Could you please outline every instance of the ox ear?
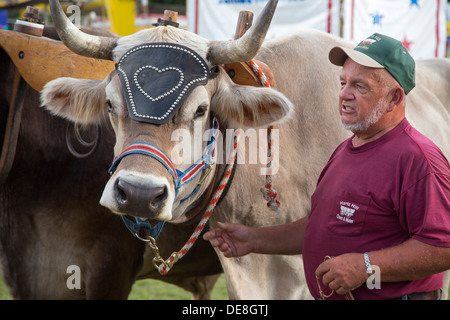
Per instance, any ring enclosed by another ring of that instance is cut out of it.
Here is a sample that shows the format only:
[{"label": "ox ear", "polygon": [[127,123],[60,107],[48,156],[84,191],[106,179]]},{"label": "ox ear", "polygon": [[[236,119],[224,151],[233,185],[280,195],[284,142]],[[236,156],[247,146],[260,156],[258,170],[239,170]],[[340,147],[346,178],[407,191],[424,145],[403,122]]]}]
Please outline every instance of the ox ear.
[{"label": "ox ear", "polygon": [[105,81],[93,80],[87,80],[71,78],[58,78],[47,83],[41,92],[41,106],[43,106],[54,114],[77,123],[86,124],[98,123],[105,119],[106,110],[105,106],[106,98],[105,86],[106,87]]},{"label": "ox ear", "polygon": [[277,90],[269,88],[238,85],[227,79],[227,81],[221,81],[218,91],[212,100],[212,110],[226,118],[230,125],[236,127],[249,127],[258,128],[267,127],[284,121],[288,119],[292,116],[294,110],[294,106],[286,96]]}]

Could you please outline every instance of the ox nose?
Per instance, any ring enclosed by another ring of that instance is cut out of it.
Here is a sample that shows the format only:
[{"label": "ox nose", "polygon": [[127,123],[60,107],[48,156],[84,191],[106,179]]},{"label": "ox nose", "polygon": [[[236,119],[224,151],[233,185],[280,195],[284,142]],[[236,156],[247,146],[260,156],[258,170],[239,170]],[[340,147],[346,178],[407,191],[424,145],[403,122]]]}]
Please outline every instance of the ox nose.
[{"label": "ox nose", "polygon": [[118,178],[115,185],[116,187],[116,200],[118,205],[118,209],[123,213],[130,214],[130,215],[148,218],[153,218],[158,214],[160,209],[168,195],[167,190],[165,186],[149,186],[141,183],[137,183],[124,178]]}]

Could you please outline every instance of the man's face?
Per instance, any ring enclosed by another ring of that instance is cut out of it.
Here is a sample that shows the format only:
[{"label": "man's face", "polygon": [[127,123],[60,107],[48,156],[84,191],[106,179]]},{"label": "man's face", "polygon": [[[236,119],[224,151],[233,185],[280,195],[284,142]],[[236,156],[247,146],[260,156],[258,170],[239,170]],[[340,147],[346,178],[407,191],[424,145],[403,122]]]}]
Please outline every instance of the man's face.
[{"label": "man's face", "polygon": [[339,103],[341,119],[343,127],[355,133],[365,132],[380,120],[386,112],[388,104],[385,94],[385,85],[382,80],[383,78],[381,72],[385,70],[371,68],[360,65],[348,58],[345,63],[342,70],[340,79],[341,83],[341,90],[339,96]]}]

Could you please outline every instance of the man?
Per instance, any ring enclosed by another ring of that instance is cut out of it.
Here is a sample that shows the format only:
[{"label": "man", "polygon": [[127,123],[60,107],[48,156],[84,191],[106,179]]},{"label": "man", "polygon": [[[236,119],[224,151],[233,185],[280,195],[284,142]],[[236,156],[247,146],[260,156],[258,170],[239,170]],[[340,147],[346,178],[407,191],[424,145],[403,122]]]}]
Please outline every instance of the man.
[{"label": "man", "polygon": [[[343,299],[351,293],[355,299],[439,299],[443,282],[442,272],[450,268],[450,164],[439,149],[428,139],[414,129],[405,118],[405,97],[415,87],[415,62],[401,43],[389,37],[379,34],[375,34],[363,41],[353,50],[336,47],[330,51],[329,58],[333,64],[343,66],[340,79],[339,110],[343,126],[355,135],[342,143],[335,151],[319,177],[316,190],[311,199],[311,212],[309,216],[289,224],[256,229],[237,224],[219,223],[218,228],[205,234],[204,238],[220,249],[226,257],[238,257],[252,252],[267,254],[303,254],[305,274],[310,292],[316,299]],[[372,283],[372,279],[380,279],[382,284]]]}]

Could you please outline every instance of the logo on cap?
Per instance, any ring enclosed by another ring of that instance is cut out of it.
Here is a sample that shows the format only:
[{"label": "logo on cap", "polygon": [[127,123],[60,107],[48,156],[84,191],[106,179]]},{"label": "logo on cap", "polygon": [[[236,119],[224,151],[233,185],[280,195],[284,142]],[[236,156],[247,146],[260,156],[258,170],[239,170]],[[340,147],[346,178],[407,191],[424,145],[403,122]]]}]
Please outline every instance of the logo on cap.
[{"label": "logo on cap", "polygon": [[370,45],[371,45],[381,40],[381,38],[374,35],[368,38],[367,38],[360,42],[356,48],[364,49],[368,50]]}]

